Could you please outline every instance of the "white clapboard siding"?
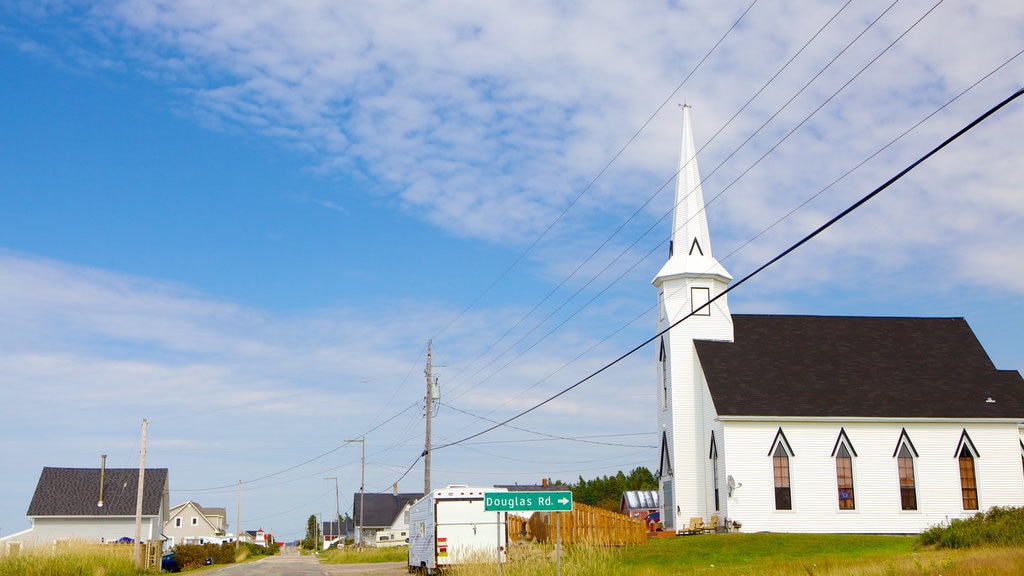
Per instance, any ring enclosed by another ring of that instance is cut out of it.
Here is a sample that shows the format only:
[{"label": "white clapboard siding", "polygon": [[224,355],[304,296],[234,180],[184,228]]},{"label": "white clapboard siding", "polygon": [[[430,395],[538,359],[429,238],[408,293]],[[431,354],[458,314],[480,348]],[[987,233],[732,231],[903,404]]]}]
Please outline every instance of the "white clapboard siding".
[{"label": "white clapboard siding", "polygon": [[[1019,433],[1015,422],[809,421],[726,421],[725,427],[728,473],[741,485],[729,500],[729,518],[742,523],[743,531],[887,533],[915,533],[955,518],[969,517],[979,511],[962,508],[958,459],[954,455],[965,427],[980,455],[975,461],[980,512],[994,506],[1015,506],[1024,501],[1024,474],[1020,459]],[[790,464],[792,511],[775,510],[772,459],[768,453],[780,425],[794,451]],[[918,511],[901,510],[897,465],[894,453],[904,427],[918,452],[915,465]],[[853,460],[855,510],[839,510],[834,458],[830,457],[842,427],[857,453]]]}]

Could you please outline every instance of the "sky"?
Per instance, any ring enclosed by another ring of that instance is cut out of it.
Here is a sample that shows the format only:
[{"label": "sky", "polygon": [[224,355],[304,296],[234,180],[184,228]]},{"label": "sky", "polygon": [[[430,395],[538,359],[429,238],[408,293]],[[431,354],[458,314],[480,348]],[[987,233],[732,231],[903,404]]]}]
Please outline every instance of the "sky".
[{"label": "sky", "polygon": [[[310,514],[350,513],[363,470],[368,492],[422,492],[427,348],[440,391],[434,422],[431,485],[535,484],[546,478],[571,482],[657,464],[654,350],[647,346],[587,379],[654,335],[656,293],[650,282],[666,259],[684,102],[691,112],[714,255],[739,280],[905,168],[1021,87],[1024,70],[1024,5],[1019,2],[850,1],[656,2],[330,2],[151,0],[11,0],[0,4],[0,447],[0,537],[29,527],[26,512],[42,467],[119,467],[140,466],[143,420],[147,421],[145,466],[169,469],[171,502],[227,508],[230,531],[264,528],[283,540],[302,538]],[[1023,98],[1004,107],[824,233],[729,294],[733,313],[965,317],[999,369],[1024,367],[1024,225]]]}]

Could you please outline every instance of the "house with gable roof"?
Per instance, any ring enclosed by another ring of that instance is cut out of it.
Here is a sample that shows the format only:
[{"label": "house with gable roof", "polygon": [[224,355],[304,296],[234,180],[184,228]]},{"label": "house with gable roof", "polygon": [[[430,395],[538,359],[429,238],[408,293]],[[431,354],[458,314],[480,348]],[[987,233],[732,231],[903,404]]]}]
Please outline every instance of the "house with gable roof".
[{"label": "house with gable roof", "polygon": [[239,534],[239,541],[266,547],[275,543],[276,541],[272,533],[266,532],[261,527],[257,530],[246,530]]},{"label": "house with gable roof", "polygon": [[620,513],[635,518],[647,521],[652,514],[656,514],[659,510],[658,491],[654,490],[632,490],[622,492],[620,504]]},{"label": "house with gable roof", "polygon": [[377,532],[392,531],[399,533],[409,530],[409,508],[418,500],[423,497],[423,493],[367,493],[361,494],[357,492],[354,496],[353,505],[353,519],[356,523],[356,543],[362,541],[363,545],[375,545]]},{"label": "house with gable roof", "polygon": [[[31,526],[27,530],[9,535],[3,539],[6,545],[43,544],[65,541],[112,543],[124,538],[135,539],[136,511],[140,471],[136,469],[104,468],[68,468],[44,467],[27,512]],[[143,478],[143,491],[141,515],[141,543],[163,543],[162,529],[168,516],[169,506],[168,470],[164,468],[146,469]]]},{"label": "house with gable roof", "polygon": [[1019,371],[997,369],[964,318],[860,317],[731,314],[727,299],[732,278],[713,255],[688,108],[683,106],[683,130],[669,258],[652,282],[658,293],[655,385],[659,449],[659,517],[667,529],[683,530],[691,518],[719,518],[719,527],[749,531],[844,533],[916,533],[940,523],[971,516],[994,506],[1024,506],[1024,382]]},{"label": "house with gable roof", "polygon": [[226,508],[205,508],[194,502],[187,501],[176,506],[170,510],[168,519],[163,528],[163,533],[167,538],[169,547],[178,544],[190,544],[219,543],[226,541],[231,541],[232,537],[227,532]]}]

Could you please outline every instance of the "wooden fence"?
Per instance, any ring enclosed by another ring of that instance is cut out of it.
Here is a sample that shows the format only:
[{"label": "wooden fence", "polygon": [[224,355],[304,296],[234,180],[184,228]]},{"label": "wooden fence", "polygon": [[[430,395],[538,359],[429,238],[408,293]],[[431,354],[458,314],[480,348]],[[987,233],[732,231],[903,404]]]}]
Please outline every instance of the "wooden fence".
[{"label": "wooden fence", "polygon": [[[560,526],[562,544],[575,543],[584,543],[608,546],[617,546],[647,543],[645,521],[618,513],[579,503],[574,503],[572,512],[535,512],[527,519],[509,514],[508,519],[509,540],[534,540],[553,543],[557,540],[556,525]],[[561,516],[556,522],[556,514]]]}]

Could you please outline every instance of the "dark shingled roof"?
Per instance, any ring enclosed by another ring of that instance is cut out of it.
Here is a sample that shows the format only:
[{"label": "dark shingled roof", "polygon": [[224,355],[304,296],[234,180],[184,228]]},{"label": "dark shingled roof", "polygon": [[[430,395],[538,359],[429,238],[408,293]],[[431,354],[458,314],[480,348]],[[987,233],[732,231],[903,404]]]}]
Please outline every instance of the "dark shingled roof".
[{"label": "dark shingled roof", "polygon": [[[366,493],[362,496],[365,501],[365,511],[362,517],[362,525],[368,527],[377,527],[390,526],[394,521],[406,503],[412,503],[423,497],[423,493]],[[360,522],[361,498],[360,493],[355,493],[352,518],[358,523]]]},{"label": "dark shingled roof", "polygon": [[[104,475],[103,507],[97,506],[100,493],[100,469],[66,468],[44,467],[27,513],[28,517],[51,516],[134,516],[136,511],[139,469],[106,468]],[[163,468],[145,470],[142,514],[148,516],[159,515],[164,493],[167,487],[168,470]]]},{"label": "dark shingled roof", "polygon": [[[928,418],[1024,418],[1024,383],[1019,372],[997,370],[964,318],[835,317],[768,315],[733,315],[735,342],[698,341],[694,343],[719,416],[780,416]],[[990,395],[995,402],[985,402]]]}]

